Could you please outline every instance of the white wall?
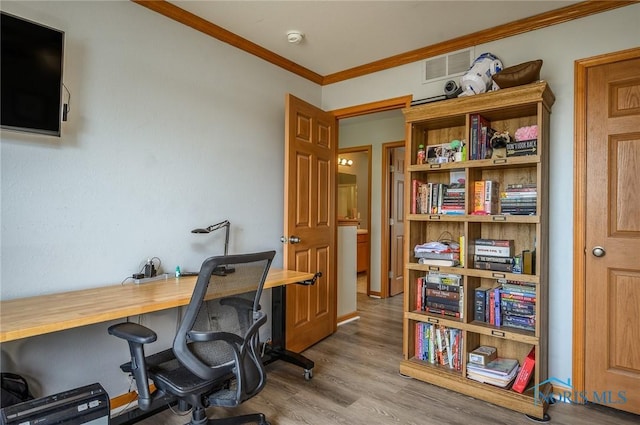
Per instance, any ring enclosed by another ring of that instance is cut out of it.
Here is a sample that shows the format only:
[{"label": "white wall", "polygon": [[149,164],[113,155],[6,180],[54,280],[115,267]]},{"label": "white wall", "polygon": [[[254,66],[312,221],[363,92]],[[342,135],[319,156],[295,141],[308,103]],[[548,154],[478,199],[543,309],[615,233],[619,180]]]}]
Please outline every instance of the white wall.
[{"label": "white wall", "polygon": [[[544,59],[540,77],[548,81],[556,97],[551,117],[550,212],[550,335],[549,374],[564,380],[571,376],[572,358],[571,342],[572,338],[572,310],[573,212],[572,193],[573,168],[574,64],[576,60],[606,53],[637,47],[640,40],[640,3],[623,8],[476,47],[476,56],[484,52],[493,52],[508,66],[535,59]],[[441,94],[444,82],[430,85],[420,84],[420,63],[414,63],[324,87],[323,92],[323,109],[330,110],[411,94],[417,99]],[[375,199],[376,189],[374,185],[372,205],[379,205],[379,198]],[[374,168],[380,163],[374,147]],[[372,249],[377,244],[372,234]],[[375,221],[376,213],[372,206],[372,216]],[[344,146],[341,131],[340,148]]]},{"label": "white wall", "polygon": [[[177,266],[196,271],[205,257],[222,253],[224,232],[208,235],[191,234],[189,230],[227,219],[232,222],[230,248],[232,253],[266,249],[278,250],[274,266],[282,266],[281,236],[283,220],[284,101],[287,91],[319,106],[321,87],[131,2],[2,2],[2,10],[66,32],[64,81],[71,93],[71,111],[60,138],[5,132],[1,134],[2,243],[1,300],[118,283],[138,270],[147,257],[158,256],[168,272]],[[105,334],[108,323],[2,344],[2,370],[19,372],[30,378],[36,395],[50,394],[99,380],[112,397],[126,392],[130,385],[117,366],[126,360],[128,351],[124,343]],[[166,344],[175,328],[175,310],[145,316],[144,323],[165,331],[158,346]],[[268,293],[262,304],[271,305]]]},{"label": "white wall", "polygon": [[337,261],[337,304],[336,309],[338,319],[347,315],[355,314],[357,311],[357,276],[356,269],[357,247],[356,225],[337,226],[337,241],[339,253]]}]

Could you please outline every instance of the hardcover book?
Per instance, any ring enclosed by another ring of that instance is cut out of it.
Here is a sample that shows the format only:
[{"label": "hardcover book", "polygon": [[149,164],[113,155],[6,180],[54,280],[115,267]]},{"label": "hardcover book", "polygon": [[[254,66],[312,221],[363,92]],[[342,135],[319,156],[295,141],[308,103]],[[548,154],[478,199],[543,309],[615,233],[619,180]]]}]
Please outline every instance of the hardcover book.
[{"label": "hardcover book", "polygon": [[507,257],[514,257],[514,240],[504,240],[482,239],[476,239],[474,242],[474,255],[484,256]]},{"label": "hardcover book", "polygon": [[512,387],[514,391],[519,393],[523,393],[532,376],[533,369],[535,365],[535,347],[531,349],[531,350],[523,362],[520,370],[517,375]]},{"label": "hardcover book", "polygon": [[423,258],[419,258],[418,263],[421,264],[427,265],[438,266],[453,267],[459,265],[459,260],[437,259]]},{"label": "hardcover book", "polygon": [[486,315],[487,311],[486,307],[487,299],[487,294],[488,288],[479,287],[475,289],[475,299],[474,316],[474,320],[482,322],[487,322]]},{"label": "hardcover book", "polygon": [[513,265],[508,263],[485,262],[479,261],[474,261],[474,268],[476,269],[487,270],[507,272],[513,272]]},{"label": "hardcover book", "polygon": [[474,241],[475,245],[492,246],[509,247],[513,247],[514,245],[514,240],[497,239],[493,239],[479,238]]}]

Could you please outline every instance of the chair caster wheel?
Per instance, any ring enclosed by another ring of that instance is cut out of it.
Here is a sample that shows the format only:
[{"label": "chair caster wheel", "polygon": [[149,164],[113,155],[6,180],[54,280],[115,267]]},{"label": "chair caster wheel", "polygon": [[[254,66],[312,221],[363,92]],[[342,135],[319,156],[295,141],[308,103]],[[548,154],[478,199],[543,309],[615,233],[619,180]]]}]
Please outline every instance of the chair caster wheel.
[{"label": "chair caster wheel", "polygon": [[304,377],[307,381],[312,379],[313,375],[313,371],[310,369],[305,369],[304,372]]}]

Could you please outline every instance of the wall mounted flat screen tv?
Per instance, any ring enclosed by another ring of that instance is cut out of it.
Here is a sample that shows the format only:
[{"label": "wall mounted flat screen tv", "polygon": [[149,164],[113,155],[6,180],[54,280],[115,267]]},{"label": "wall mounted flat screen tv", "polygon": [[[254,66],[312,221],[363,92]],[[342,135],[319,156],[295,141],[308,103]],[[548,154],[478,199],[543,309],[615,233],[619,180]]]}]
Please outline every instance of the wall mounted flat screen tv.
[{"label": "wall mounted flat screen tv", "polygon": [[0,35],[1,48],[0,55],[1,102],[0,109],[0,123],[2,128],[12,130],[60,136],[61,126],[62,83],[64,32],[60,31],[2,12],[1,16]]}]

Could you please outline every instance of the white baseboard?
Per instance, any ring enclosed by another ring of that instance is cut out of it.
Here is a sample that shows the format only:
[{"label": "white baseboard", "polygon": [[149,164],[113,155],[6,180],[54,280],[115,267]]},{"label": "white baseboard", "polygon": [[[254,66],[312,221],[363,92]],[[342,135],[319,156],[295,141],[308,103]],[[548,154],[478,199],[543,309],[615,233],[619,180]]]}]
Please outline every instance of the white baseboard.
[{"label": "white baseboard", "polygon": [[360,319],[360,316],[356,316],[345,320],[338,323],[337,326],[340,326]]}]

